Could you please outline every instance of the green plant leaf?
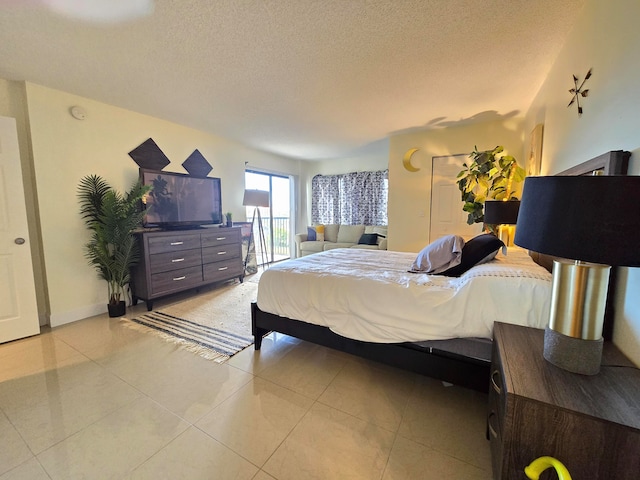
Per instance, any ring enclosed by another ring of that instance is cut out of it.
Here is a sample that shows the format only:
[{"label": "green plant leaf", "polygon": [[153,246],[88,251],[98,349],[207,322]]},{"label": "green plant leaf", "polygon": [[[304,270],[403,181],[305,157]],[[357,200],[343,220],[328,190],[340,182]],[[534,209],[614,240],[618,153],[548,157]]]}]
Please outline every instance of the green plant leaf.
[{"label": "green plant leaf", "polygon": [[94,267],[99,277],[107,282],[108,287],[109,303],[118,302],[124,295],[124,287],[130,282],[130,270],[139,260],[139,250],[133,231],[140,226],[143,214],[139,207],[140,199],[150,191],[149,187],[141,185],[139,181],[135,182],[128,192],[121,194],[108,185],[107,181],[96,175],[90,175],[82,178],[77,189],[80,206],[80,213],[90,233],[90,240],[85,245],[85,256],[90,266]]}]

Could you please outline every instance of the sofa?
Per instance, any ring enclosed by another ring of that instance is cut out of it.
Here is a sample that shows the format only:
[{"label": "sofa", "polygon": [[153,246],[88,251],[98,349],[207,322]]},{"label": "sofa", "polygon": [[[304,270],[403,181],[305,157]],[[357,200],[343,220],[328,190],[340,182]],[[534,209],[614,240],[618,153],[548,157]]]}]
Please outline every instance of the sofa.
[{"label": "sofa", "polygon": [[[309,227],[307,233],[300,233],[295,236],[297,258],[303,256],[328,250],[338,248],[355,248],[381,250],[387,250],[387,226],[344,225],[338,224],[326,224],[328,225]],[[309,240],[309,233],[314,234],[316,230],[324,232],[317,235],[317,240]]]}]

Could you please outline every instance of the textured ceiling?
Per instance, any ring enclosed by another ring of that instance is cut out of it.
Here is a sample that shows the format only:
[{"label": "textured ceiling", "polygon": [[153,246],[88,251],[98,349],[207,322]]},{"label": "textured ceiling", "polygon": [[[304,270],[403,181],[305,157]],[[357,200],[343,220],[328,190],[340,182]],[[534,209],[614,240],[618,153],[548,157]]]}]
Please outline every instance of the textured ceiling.
[{"label": "textured ceiling", "polygon": [[59,16],[39,5],[38,0],[20,1],[0,0],[0,78],[25,80],[207,131],[264,150],[295,158],[318,159],[350,155],[394,133],[523,114],[533,100],[585,0],[156,0],[153,15],[122,23],[92,23]]}]

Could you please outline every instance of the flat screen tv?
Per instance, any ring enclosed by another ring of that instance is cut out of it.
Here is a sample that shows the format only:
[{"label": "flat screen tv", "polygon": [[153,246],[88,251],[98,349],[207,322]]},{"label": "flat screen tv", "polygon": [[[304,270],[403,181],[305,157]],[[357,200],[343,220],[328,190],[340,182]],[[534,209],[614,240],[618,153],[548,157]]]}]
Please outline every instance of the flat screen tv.
[{"label": "flat screen tv", "polygon": [[184,174],[144,169],[140,168],[140,180],[145,185],[149,185],[153,188],[143,201],[143,207],[145,211],[143,221],[144,227],[179,228],[189,228],[204,225],[214,225],[223,223],[223,217],[221,201],[221,178],[209,177],[200,178]]}]

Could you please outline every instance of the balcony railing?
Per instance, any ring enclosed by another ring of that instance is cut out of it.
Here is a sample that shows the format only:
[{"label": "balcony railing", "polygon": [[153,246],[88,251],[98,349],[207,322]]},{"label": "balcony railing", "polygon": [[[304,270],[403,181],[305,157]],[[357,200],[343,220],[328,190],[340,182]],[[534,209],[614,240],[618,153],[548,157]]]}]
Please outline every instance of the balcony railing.
[{"label": "balcony railing", "polygon": [[[290,221],[290,217],[269,217],[263,216],[262,221],[267,247],[267,255],[263,256],[270,262],[282,260],[290,258],[290,246],[291,242]],[[260,242],[256,240],[256,257],[260,265],[263,261],[263,259]],[[254,225],[254,239],[259,239],[259,232],[257,222]],[[273,250],[272,255],[270,252],[273,243]],[[273,222],[273,232],[270,230]]]}]

